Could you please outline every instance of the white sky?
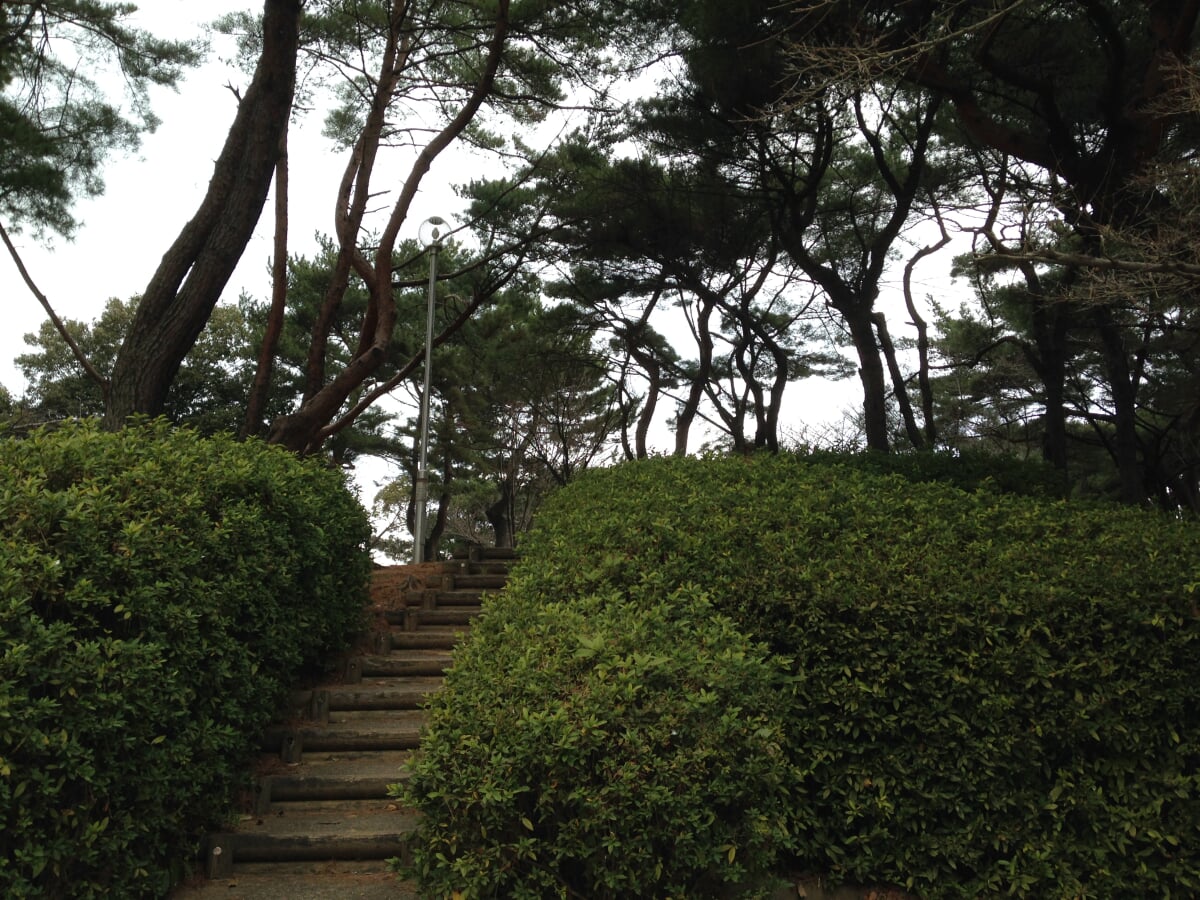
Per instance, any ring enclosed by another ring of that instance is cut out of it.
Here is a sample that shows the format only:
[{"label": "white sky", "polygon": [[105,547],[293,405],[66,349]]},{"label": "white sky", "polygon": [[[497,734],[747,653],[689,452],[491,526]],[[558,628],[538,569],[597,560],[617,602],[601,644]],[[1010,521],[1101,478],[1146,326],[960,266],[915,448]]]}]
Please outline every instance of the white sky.
[{"label": "white sky", "polygon": [[[32,278],[61,317],[90,322],[99,316],[109,297],[126,299],[143,291],[164,252],[200,203],[237,103],[227,85],[244,86],[249,77],[221,59],[232,57],[232,46],[216,44],[206,64],[190,72],[177,91],[159,90],[152,94],[153,107],[161,122],[157,132],[145,136],[137,156],[111,159],[105,170],[106,193],[74,207],[81,226],[72,242],[56,237],[41,243],[28,234],[12,235]],[[288,139],[291,176],[290,253],[311,253],[316,232],[331,233],[334,194],[346,157],[321,135],[319,115],[293,127]],[[24,392],[24,379],[12,360],[29,349],[22,336],[38,330],[46,314],[26,287],[6,250],[0,245],[0,309],[4,310],[0,339],[0,381],[15,398]],[[861,389],[856,377],[836,383],[812,379],[789,386],[784,437],[797,437],[807,421],[811,439],[861,405]],[[261,11],[261,0],[140,0],[136,23],[159,36],[183,39],[199,36],[205,23],[234,10]],[[401,237],[416,236],[417,225],[432,214],[453,219],[461,206],[451,187],[479,176],[478,159],[448,153],[439,158],[426,178]],[[244,291],[263,300],[269,297],[273,223],[269,198],[257,230],[223,296],[231,303]],[[368,459],[355,468],[362,500],[369,507],[376,489],[396,474],[383,461]],[[949,254],[924,263],[920,274],[931,283],[916,286],[918,293],[945,288]],[[908,335],[896,289],[880,300],[889,312],[894,336]],[[661,422],[652,432],[657,450],[673,449],[673,437]],[[705,438],[699,425],[689,449],[696,450]],[[397,188],[411,160],[397,162]],[[669,403],[662,405],[661,419],[670,414]]]},{"label": "white sky", "polygon": [[[153,134],[146,135],[136,156],[112,158],[105,168],[106,193],[73,207],[80,226],[71,242],[56,236],[40,242],[28,234],[11,234],[30,275],[60,317],[91,322],[100,315],[109,297],[129,298],[143,291],[164,252],[197,208],[236,110],[236,99],[227,85],[244,86],[250,77],[222,60],[233,56],[232,44],[217,35],[207,63],[189,72],[177,91],[154,90],[152,107],[162,123]],[[344,154],[322,136],[319,115],[294,126],[289,136],[290,191],[289,244],[291,253],[308,253],[316,250],[315,233],[331,233],[335,191],[345,163]],[[24,392],[25,382],[13,359],[29,350],[23,335],[37,331],[47,316],[22,279],[6,248],[0,247],[0,309],[4,310],[0,339],[0,381],[15,398]],[[135,23],[159,36],[188,40],[201,35],[205,24],[226,13],[242,10],[260,12],[262,3],[251,0],[139,0]],[[272,201],[269,197],[255,234],[222,297],[232,303],[244,291],[263,300],[269,298],[272,245]],[[451,219],[460,205],[450,186],[473,176],[445,154],[427,175],[401,237],[415,237],[419,223],[434,213]],[[382,460],[367,459],[355,468],[363,503],[369,507],[376,490],[397,474]]]},{"label": "white sky", "polygon": [[[143,291],[163,253],[199,205],[236,107],[236,98],[226,85],[245,86],[248,76],[220,61],[232,51],[216,44],[207,64],[190,72],[178,91],[158,90],[152,94],[154,111],[163,122],[155,133],[146,135],[136,157],[114,157],[105,169],[106,194],[77,204],[75,212],[82,225],[71,242],[55,235],[42,243],[28,234],[12,235],[33,280],[61,317],[92,322],[111,296],[126,299]],[[319,116],[296,127],[290,139],[291,205],[289,236],[292,252],[312,252],[315,232],[331,232],[334,192],[344,164],[344,155],[320,135]],[[7,251],[0,246],[0,303],[5,312],[0,337],[0,380],[15,397],[24,390],[24,380],[12,359],[28,350],[22,335],[37,330],[46,314],[25,285]],[[161,36],[179,38],[197,37],[205,23],[231,10],[259,10],[261,4],[236,0],[141,0],[134,22]],[[263,299],[269,298],[273,224],[269,199],[257,230],[223,296],[234,302],[242,290]],[[448,185],[470,177],[440,158],[426,179],[403,237],[431,214],[452,215],[458,204]],[[438,203],[455,205],[455,209],[442,209]]]},{"label": "white sky", "polygon": [[[105,171],[107,190],[102,197],[77,204],[76,215],[82,223],[73,242],[56,237],[46,245],[27,235],[12,235],[33,278],[61,317],[92,322],[110,297],[128,298],[141,292],[166,249],[199,204],[237,103],[227,85],[244,85],[249,77],[220,60],[233,52],[218,44],[205,65],[189,73],[177,92],[155,91],[152,104],[162,123],[156,132],[146,136],[137,157],[112,159]],[[292,131],[289,142],[291,173],[290,251],[305,253],[315,249],[314,233],[332,231],[332,206],[336,185],[344,164],[344,155],[320,135],[320,116],[314,116]],[[22,335],[36,331],[46,316],[0,246],[0,303],[5,312],[0,337],[0,381],[16,397],[24,391],[24,382],[12,359],[27,350]],[[204,23],[232,10],[260,10],[255,0],[140,0],[136,23],[163,37],[188,38],[200,34]],[[420,221],[433,214],[452,218],[460,206],[450,186],[479,175],[474,161],[444,154],[429,172],[402,236],[414,235]],[[857,378],[836,383],[813,381],[789,387],[790,428],[802,422],[839,420],[845,410],[862,402]],[[234,301],[242,290],[262,299],[268,298],[272,224],[269,199],[258,228],[225,292],[225,300]],[[923,264],[922,275],[944,285],[950,257],[946,254]],[[911,333],[898,314],[891,323],[894,336]],[[668,450],[674,443],[665,435],[658,443]]]}]

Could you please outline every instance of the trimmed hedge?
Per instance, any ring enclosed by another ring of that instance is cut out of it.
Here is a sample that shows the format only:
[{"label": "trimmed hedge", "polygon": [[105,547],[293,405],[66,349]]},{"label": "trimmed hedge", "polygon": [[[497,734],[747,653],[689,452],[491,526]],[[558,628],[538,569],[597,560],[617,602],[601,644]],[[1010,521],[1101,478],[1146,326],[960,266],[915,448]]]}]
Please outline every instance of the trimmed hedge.
[{"label": "trimmed hedge", "polygon": [[207,439],[154,422],[111,434],[87,423],[0,442],[0,887],[3,896],[161,896],[195,855],[199,836],[228,817],[253,751],[255,736],[268,723],[297,677],[360,630],[369,570],[367,517],[338,473],[257,442],[239,443],[224,437]]},{"label": "trimmed hedge", "polygon": [[[793,664],[793,680],[778,687],[775,712],[798,783],[779,839],[795,866],[842,880],[900,885],[926,897],[1191,897],[1200,892],[1200,643],[1194,592],[1200,581],[1197,526],[1125,507],[1082,507],[928,483],[781,458],[658,459],[590,473],[549,500],[523,549],[524,561],[511,587],[526,608],[593,610],[596,596],[643,604],[695,584],[722,615]],[[535,763],[512,735],[470,730],[480,719],[471,690],[448,699],[437,726],[470,741],[475,759],[494,758],[525,789],[540,792],[548,745]],[[463,817],[471,798],[452,787],[422,805],[437,829],[460,840],[454,853],[445,844],[428,849],[427,863],[440,877],[492,848]],[[472,684],[504,676],[473,648],[455,663]],[[553,833],[527,852],[556,853]],[[508,730],[524,728],[500,697]],[[536,633],[524,653],[544,652]]]},{"label": "trimmed hedge", "polygon": [[1067,485],[1065,475],[1042,460],[1022,459],[1000,454],[968,449],[954,451],[926,450],[899,453],[834,451],[810,449],[796,452],[794,457],[800,462],[824,467],[840,466],[875,475],[897,475],[909,481],[944,483],[971,492],[981,489],[1009,494],[1049,499],[1062,499],[1066,497]]},{"label": "trimmed hedge", "polygon": [[666,593],[651,581],[625,594],[596,593],[562,604],[531,602],[518,577],[490,606],[457,656],[444,688],[430,703],[431,719],[403,797],[424,812],[410,874],[420,879],[424,895],[519,898],[567,896],[602,900],[635,897],[706,895],[768,874],[782,848],[795,785],[774,706],[786,680],[781,663],[754,646],[691,585]]}]

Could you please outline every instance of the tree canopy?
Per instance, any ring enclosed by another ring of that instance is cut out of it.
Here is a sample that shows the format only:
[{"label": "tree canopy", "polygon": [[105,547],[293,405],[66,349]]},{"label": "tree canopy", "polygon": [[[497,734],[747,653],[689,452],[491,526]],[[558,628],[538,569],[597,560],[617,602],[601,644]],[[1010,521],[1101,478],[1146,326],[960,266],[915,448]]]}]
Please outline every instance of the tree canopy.
[{"label": "tree canopy", "polygon": [[[1200,89],[1193,58],[1200,4],[1074,2],[774,3],[541,4],[530,0],[471,0],[462,4],[265,0],[262,10],[226,17],[217,29],[238,36],[248,79],[206,198],[152,276],[109,361],[92,368],[110,427],[134,413],[163,413],[273,189],[275,242],[273,296],[241,309],[255,318],[254,374],[245,389],[241,428],[302,453],[341,452],[385,427],[373,405],[393,390],[415,397],[425,248],[400,238],[434,159],[456,145],[490,155],[486,173],[460,188],[464,204],[440,283],[441,429],[496,434],[499,419],[473,411],[482,397],[501,409],[553,385],[552,399],[511,419],[520,453],[531,454],[548,411],[577,393],[572,423],[595,422],[624,456],[649,456],[654,432],[681,455],[707,440],[741,451],[779,448],[789,440],[785,401],[801,378],[860,376],[860,443],[877,451],[985,446],[1004,455],[1042,457],[1076,490],[1200,510],[1200,408],[1197,404],[1195,161]],[[300,259],[289,246],[287,141],[292,124],[317,108],[345,164],[329,185],[335,214],[318,258]],[[6,98],[28,96],[29,145],[23,163],[45,162],[33,135],[68,153],[47,127],[56,46],[33,38],[68,27],[43,3],[5,5],[0,60]],[[194,50],[120,28],[126,6],[79,3],[99,24],[88,46],[126,64],[135,92],[154,79],[171,84]],[[964,301],[917,295],[914,283],[940,263],[975,295]],[[531,336],[543,331],[570,359],[536,377],[503,355],[554,356]],[[76,175],[64,169],[60,208],[99,171],[99,155]],[[484,477],[483,455],[446,450],[469,478]],[[132,123],[101,148],[154,123],[151,112],[135,103]],[[539,459],[554,480],[573,466],[546,445]],[[30,192],[5,194],[14,223],[34,208]]]},{"label": "tree canopy", "polygon": [[[73,201],[103,191],[103,164],[111,153],[135,149],[143,132],[152,131],[160,123],[150,106],[149,89],[155,85],[176,86],[186,68],[199,60],[199,43],[162,40],[127,23],[135,6],[101,0],[11,0],[0,5],[0,219],[7,228],[69,234],[74,230]],[[123,96],[115,96],[105,86],[119,79]]]}]

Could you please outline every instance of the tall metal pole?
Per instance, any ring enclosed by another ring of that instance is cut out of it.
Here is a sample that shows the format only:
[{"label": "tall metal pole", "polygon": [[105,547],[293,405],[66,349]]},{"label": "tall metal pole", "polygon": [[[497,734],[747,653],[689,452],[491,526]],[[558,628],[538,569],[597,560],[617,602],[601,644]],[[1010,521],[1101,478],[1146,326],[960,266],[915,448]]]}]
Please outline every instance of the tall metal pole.
[{"label": "tall metal pole", "polygon": [[424,364],[424,378],[420,404],[418,465],[414,488],[415,509],[414,514],[414,548],[413,561],[418,564],[424,562],[428,492],[428,435],[430,407],[433,329],[438,253],[440,249],[440,236],[439,227],[445,224],[444,220],[437,216],[429,218],[424,224],[433,224],[432,241],[428,246],[430,253],[430,269],[428,289]]}]

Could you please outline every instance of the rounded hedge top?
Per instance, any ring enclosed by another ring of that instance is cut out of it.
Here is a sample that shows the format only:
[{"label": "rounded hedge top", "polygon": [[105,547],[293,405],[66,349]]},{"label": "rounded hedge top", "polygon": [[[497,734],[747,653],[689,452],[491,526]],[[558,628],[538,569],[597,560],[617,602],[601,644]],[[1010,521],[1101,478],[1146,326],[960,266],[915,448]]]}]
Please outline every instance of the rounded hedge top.
[{"label": "rounded hedge top", "polygon": [[[701,591],[711,604],[713,620],[727,621],[789,663],[791,678],[776,683],[773,721],[783,732],[794,801],[777,836],[794,865],[834,878],[906,886],[925,896],[1190,896],[1200,889],[1200,640],[1194,591],[1200,579],[1196,524],[1124,507],[1080,506],[1001,493],[984,478],[976,490],[785,457],[651,460],[590,472],[548,501],[522,550],[523,560],[494,616],[517,602],[546,616],[592,616],[599,596],[615,607],[652,610],[682,592]],[[469,644],[458,665],[502,678]],[[469,705],[444,712],[443,727],[454,730],[476,714]],[[491,732],[472,737],[483,756],[499,745]],[[552,698],[562,683],[529,687]]]},{"label": "rounded hedge top", "polygon": [[5,896],[162,896],[194,855],[201,835],[227,817],[257,737],[302,669],[342,646],[361,626],[369,569],[367,517],[338,473],[257,442],[208,439],[155,422],[109,434],[86,422],[3,442],[0,448],[0,614],[0,892]]}]

